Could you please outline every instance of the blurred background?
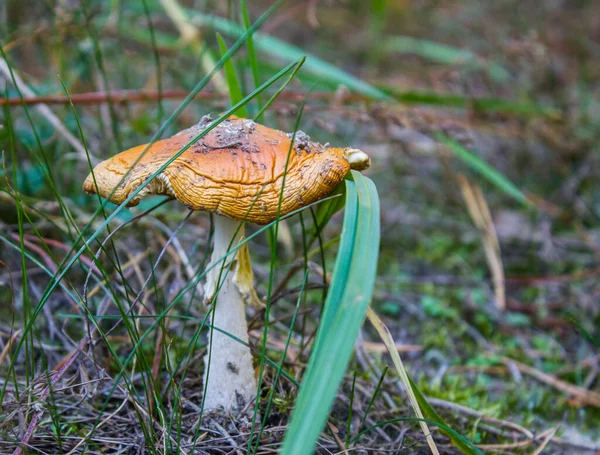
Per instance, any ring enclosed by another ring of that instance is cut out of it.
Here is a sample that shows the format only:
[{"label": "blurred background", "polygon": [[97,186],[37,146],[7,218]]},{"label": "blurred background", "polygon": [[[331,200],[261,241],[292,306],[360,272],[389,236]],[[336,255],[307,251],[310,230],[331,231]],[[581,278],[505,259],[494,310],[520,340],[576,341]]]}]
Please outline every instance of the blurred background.
[{"label": "blurred background", "polygon": [[[600,3],[595,1],[308,0],[284,2],[272,11],[253,37],[253,52],[244,42],[231,58],[241,93],[246,96],[288,64],[306,56],[304,63],[259,121],[274,128],[292,132],[303,104],[299,127],[319,142],[364,149],[372,158],[372,167],[364,174],[375,182],[381,200],[381,243],[377,281],[371,306],[388,326],[411,378],[449,425],[488,453],[588,453],[600,452],[600,284],[600,185]],[[0,151],[0,354],[4,407],[0,414],[0,439],[9,453],[24,434],[22,397],[34,378],[53,368],[85,336],[79,307],[85,288],[92,308],[105,308],[104,330],[119,313],[111,302],[139,288],[163,248],[167,255],[142,303],[148,316],[159,311],[186,285],[205,256],[212,221],[207,214],[194,214],[172,242],[168,241],[187,214],[176,202],[165,204],[116,233],[99,260],[107,276],[89,272],[99,243],[80,257],[50,296],[43,291],[61,266],[93,231],[106,238],[98,198],[83,194],[80,187],[91,166],[127,148],[149,141],[246,29],[241,1],[143,0],[131,2],[1,0],[0,5]],[[390,362],[381,338],[365,323],[332,414],[318,450],[332,454],[349,447],[360,453],[431,453],[416,421],[395,421],[411,412],[393,372],[382,372]],[[280,231],[269,353],[281,358],[289,331],[299,340],[285,366],[299,378],[311,351],[305,344],[317,326],[324,286],[335,259],[344,211],[335,215],[324,231],[325,253],[310,263],[309,294],[297,323],[290,327],[301,277],[291,273],[302,255],[302,225],[295,216]],[[104,409],[98,371],[114,377],[118,362],[132,351],[131,332],[121,325],[86,355],[88,378],[70,376],[70,391],[56,395],[56,412],[47,412],[29,443],[47,453],[67,453],[77,443],[55,435],[85,435],[104,412],[120,410],[118,401]],[[234,99],[226,73],[220,69],[161,134],[164,138],[198,122],[201,115],[226,111]],[[283,437],[297,389],[288,381],[280,380],[259,450],[275,452]],[[88,449],[106,454],[114,437],[123,437],[121,450],[131,450],[143,436],[131,409],[96,431],[99,440]],[[174,319],[169,350],[154,339],[140,348],[158,371],[186,350],[192,330],[183,319]],[[195,434],[197,423],[188,414],[198,402],[203,338],[181,382],[186,400],[178,419],[183,435]],[[258,235],[251,245],[259,297],[267,296],[272,243],[266,235]],[[158,204],[152,197],[133,210],[123,210],[108,227],[112,230]],[[249,102],[247,115],[254,116],[288,76]],[[252,344],[262,337],[264,310],[250,308]],[[249,24],[271,8],[272,2],[247,0]],[[226,440],[198,446],[208,453],[227,453],[233,446]],[[195,315],[190,295],[175,306],[175,313]],[[441,453],[460,453],[442,434],[437,439]],[[10,351],[24,329],[27,339],[17,355]],[[80,401],[80,414],[65,412]],[[124,267],[122,275],[115,272],[115,260]],[[230,436],[240,428],[224,426]]]}]

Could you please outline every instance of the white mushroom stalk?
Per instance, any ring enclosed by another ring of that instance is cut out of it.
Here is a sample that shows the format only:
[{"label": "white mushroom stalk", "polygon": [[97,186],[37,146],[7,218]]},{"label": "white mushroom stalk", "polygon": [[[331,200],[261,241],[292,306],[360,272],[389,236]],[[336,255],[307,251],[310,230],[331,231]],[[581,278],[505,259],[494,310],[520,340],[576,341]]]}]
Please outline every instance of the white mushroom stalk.
[{"label": "white mushroom stalk", "polygon": [[[211,265],[217,264],[208,272],[205,287],[205,300],[213,309],[209,320],[214,328],[210,331],[207,355],[205,357],[205,370],[204,381],[205,393],[204,410],[211,411],[222,409],[228,412],[242,410],[256,395],[257,386],[250,349],[247,345],[248,341],[248,330],[245,306],[246,295],[253,295],[252,278],[247,245],[240,247],[236,256],[230,255],[223,262],[223,257],[244,238],[244,225],[238,230],[241,221],[217,215],[215,219],[214,234],[214,245],[211,260]],[[235,263],[230,266],[232,259]]]}]

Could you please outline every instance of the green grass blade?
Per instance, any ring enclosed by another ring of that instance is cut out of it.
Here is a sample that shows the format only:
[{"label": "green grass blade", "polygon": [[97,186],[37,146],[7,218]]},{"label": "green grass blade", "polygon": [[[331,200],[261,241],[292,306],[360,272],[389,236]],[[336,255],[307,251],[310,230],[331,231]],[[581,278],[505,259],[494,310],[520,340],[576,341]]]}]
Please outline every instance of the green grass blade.
[{"label": "green grass blade", "polygon": [[478,455],[484,455],[482,451],[462,435],[451,428],[439,422],[430,419],[422,418],[424,419],[413,417],[409,417],[405,418],[395,418],[379,422],[372,426],[360,432],[355,439],[358,440],[363,435],[376,428],[384,427],[386,425],[399,422],[423,422],[433,426],[437,426],[440,430],[444,430],[455,438],[462,441],[466,447],[470,448],[472,452]]},{"label": "green grass blade", "polygon": [[259,121],[261,117],[264,113],[270,106],[279,96],[282,92],[296,76],[301,67],[303,66],[306,60],[306,57],[302,57],[298,62],[299,62],[293,71],[288,77],[286,81],[269,99],[266,103],[259,111],[256,115],[254,119],[255,121]]},{"label": "green grass blade", "polygon": [[521,100],[516,100],[488,97],[471,97],[460,94],[446,93],[440,93],[431,91],[417,90],[399,91],[395,87],[387,86],[378,87],[385,93],[394,99],[402,103],[414,105],[422,104],[457,108],[470,109],[476,112],[485,113],[500,113],[525,117],[544,117],[550,120],[560,120],[563,114],[558,109],[547,106],[541,106],[535,102],[527,99]]},{"label": "green grass blade", "polygon": [[[16,203],[18,224],[18,231],[21,269],[22,301],[22,309],[23,325],[25,326],[36,319],[32,315],[32,300],[29,291],[28,268],[26,263],[24,236],[25,232],[24,223],[24,209],[18,194],[18,190],[14,190],[14,199]],[[16,182],[17,178],[17,163],[15,147],[15,139],[10,109],[5,107],[5,112],[9,143],[9,149],[11,158],[13,175],[13,181]],[[27,385],[35,371],[35,367],[31,353],[34,345],[34,338],[33,333],[25,332],[23,338],[25,341],[26,360],[25,375],[25,381]],[[8,380],[2,390],[1,394],[3,398]],[[6,86],[5,93],[8,93]]]},{"label": "green grass blade", "polygon": [[[385,93],[366,82],[313,55],[308,55],[304,67],[314,75],[329,83],[346,86],[351,90],[369,97],[380,100],[389,99]],[[307,53],[297,47],[270,36],[254,32],[254,42],[256,48],[272,56],[288,61],[300,59]],[[202,13],[192,10],[187,10],[194,23],[203,26],[208,26],[225,34],[236,37],[243,36],[244,28],[227,19]]]},{"label": "green grass blade", "polygon": [[[373,393],[371,397],[358,427],[359,432],[364,425],[376,399],[378,396],[382,385],[388,370],[387,364],[383,369],[377,384]],[[350,442],[353,443],[356,438]]]},{"label": "green grass blade", "polygon": [[159,94],[157,101],[157,122],[160,123],[164,114],[162,99],[162,73],[160,61],[160,54],[154,29],[149,8],[146,0],[142,0],[144,11],[148,25],[148,30],[150,35],[150,39],[154,60],[155,61],[157,90]]},{"label": "green grass blade", "polygon": [[463,453],[467,455],[484,455],[477,447],[467,441],[456,432],[448,431],[447,428],[451,428],[437,412],[427,401],[425,397],[411,378],[407,376],[409,382],[418,403],[425,417],[430,420],[442,424],[438,426],[439,430],[451,440],[451,443]]},{"label": "green grass blade", "polygon": [[[257,58],[252,34],[249,34],[246,41],[246,45],[248,52],[248,58],[252,73],[254,85],[255,88],[260,86],[260,66]],[[246,31],[251,28],[251,22],[246,3],[246,0],[241,0],[240,3],[243,23]],[[262,103],[260,94],[256,96],[256,104],[259,112],[262,108]]]},{"label": "green grass blade", "polygon": [[316,442],[325,425],[339,386],[343,378],[349,361],[372,294],[375,279],[379,246],[379,200],[374,184],[358,172],[352,171],[354,180],[347,180],[346,209],[339,252],[335,263],[333,277],[311,356],[304,376],[290,424],[284,442],[282,453],[296,455],[313,453]]},{"label": "green grass blade", "polygon": [[387,38],[383,49],[388,53],[393,52],[414,54],[438,63],[450,65],[463,65],[486,70],[492,79],[498,82],[507,82],[510,78],[510,74],[504,67],[494,62],[491,62],[475,54],[472,51],[438,43],[431,41],[405,36],[396,36]]},{"label": "green grass blade", "polygon": [[[232,105],[239,103],[243,98],[243,93],[232,59],[230,59],[225,62],[223,66],[225,73]],[[222,56],[226,55],[228,51],[227,47],[221,35],[217,32],[216,36]],[[241,117],[247,118],[248,116],[247,110],[245,106],[241,106],[238,110],[237,114]]]},{"label": "green grass blade", "polygon": [[578,330],[582,333],[582,335],[599,348],[600,348],[600,338],[594,335],[584,328],[578,320],[573,313],[569,312],[566,315],[567,319],[574,325],[576,326]]},{"label": "green grass blade", "polygon": [[104,90],[107,94],[107,98],[111,123],[112,134],[118,151],[123,150],[119,120],[116,112],[115,105],[110,96],[111,91],[103,53],[100,43],[100,39],[91,13],[88,9],[87,2],[81,2],[81,8],[88,34],[93,46],[93,53],[101,78]]},{"label": "green grass blade", "polygon": [[469,151],[456,141],[441,134],[435,135],[439,141],[448,146],[453,153],[470,167],[499,189],[506,194],[526,207],[531,208],[536,206],[525,196],[521,190],[503,175],[492,167],[486,162]]}]

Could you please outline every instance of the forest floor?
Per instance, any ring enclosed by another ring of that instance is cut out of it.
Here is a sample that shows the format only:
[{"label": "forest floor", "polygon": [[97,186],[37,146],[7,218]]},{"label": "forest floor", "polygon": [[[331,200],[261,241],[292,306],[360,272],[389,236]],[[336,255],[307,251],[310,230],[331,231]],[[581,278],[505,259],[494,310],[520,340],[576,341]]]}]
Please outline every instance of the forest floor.
[{"label": "forest floor", "polygon": [[[267,125],[292,132],[300,105],[308,91],[301,128],[318,141],[358,147],[370,154],[373,166],[364,173],[376,183],[381,202],[381,241],[378,274],[371,306],[391,331],[409,375],[448,424],[487,453],[600,453],[600,74],[600,2],[563,2],[477,1],[454,2],[287,2],[260,29],[281,41],[258,48],[264,81],[281,67],[279,42],[291,43],[310,59],[318,57],[389,95],[384,101],[336,83],[337,74],[328,67],[302,69],[263,118]],[[62,83],[74,97],[77,119],[68,103],[5,107],[0,116],[0,147],[4,158],[0,197],[0,397],[0,453],[10,453],[27,437],[30,453],[145,453],[150,439],[167,447],[175,437],[192,453],[243,453],[253,440],[258,453],[275,453],[283,439],[297,388],[282,378],[274,385],[274,370],[265,369],[264,395],[275,388],[273,404],[260,437],[247,421],[211,418],[198,422],[205,338],[196,339],[197,350],[186,358],[201,313],[188,295],[144,343],[131,340],[188,283],[205,256],[211,225],[208,215],[195,213],[169,243],[187,213],[172,201],[117,232],[110,254],[119,257],[128,285],[121,281],[107,255],[99,257],[110,281],[93,272],[89,287],[84,283],[94,259],[87,251],[39,309],[44,290],[99,202],[80,191],[89,166],[79,127],[92,160],[103,159],[149,138],[205,73],[205,62],[219,54],[180,39],[181,32],[158,2],[148,2],[155,34],[149,36],[143,7],[80,7],[79,2],[59,2],[59,6],[10,2],[0,14],[0,43],[11,66],[36,95],[66,96]],[[378,333],[366,322],[318,449],[320,453],[430,453],[418,423],[408,420],[412,412]],[[293,334],[284,368],[299,379],[307,362],[322,303],[323,270],[332,271],[337,244],[328,244],[323,258],[310,263],[307,296],[295,326],[289,327],[301,284],[302,228],[295,216],[281,234],[267,346],[270,358],[281,359],[289,329]],[[26,430],[38,410],[32,397],[48,379],[44,371],[57,371],[91,332],[81,319],[83,290],[108,337],[85,351],[64,373],[31,435]],[[162,262],[133,324],[112,324],[122,316],[111,302],[110,289],[123,296],[141,287],[164,246],[168,260]],[[197,122],[204,113],[220,113],[231,104],[214,81],[183,112],[167,132],[172,133]],[[264,234],[251,241],[258,296],[267,296],[272,252]],[[264,308],[250,308],[250,343],[257,347],[263,341]],[[343,215],[339,212],[327,226],[324,241],[339,237]],[[156,204],[155,200],[120,215],[111,229]],[[121,363],[137,349],[140,360],[117,381]],[[459,453],[437,430],[434,434],[440,453]],[[195,7],[224,18],[236,16],[224,6]],[[19,98],[7,72],[0,75],[9,98]],[[212,49],[217,49],[211,27],[196,28]],[[101,102],[88,94],[105,92],[107,86],[113,91],[114,103]],[[268,1],[249,4],[253,19],[266,10]],[[244,50],[235,64],[252,81]],[[155,406],[160,397],[177,418],[160,414]],[[52,171],[53,189],[41,169],[46,163]],[[27,335],[19,354],[12,353],[23,332]],[[159,397],[145,390],[150,375]],[[142,100],[117,100],[123,92]],[[90,229],[99,229],[103,219],[95,219]]]}]

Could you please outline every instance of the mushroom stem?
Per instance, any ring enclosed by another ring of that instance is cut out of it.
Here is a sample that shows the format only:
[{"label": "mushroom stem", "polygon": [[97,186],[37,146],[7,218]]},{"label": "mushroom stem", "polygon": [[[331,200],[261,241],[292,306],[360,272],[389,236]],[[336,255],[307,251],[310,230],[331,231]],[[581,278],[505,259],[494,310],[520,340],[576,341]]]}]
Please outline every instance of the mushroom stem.
[{"label": "mushroom stem", "polygon": [[[235,282],[239,261],[236,256],[235,262],[229,270],[230,261],[234,259],[229,256],[223,263],[222,258],[228,253],[230,242],[232,247],[245,237],[243,225],[232,243],[240,222],[221,216],[215,216],[214,245],[211,260],[212,264],[219,263],[209,272],[204,294],[210,299],[215,290],[214,285],[216,280],[222,283],[212,303],[214,307],[211,319],[212,329],[209,336],[208,352],[205,358],[206,369],[204,378],[205,398],[204,409],[208,411],[222,409],[228,412],[241,410],[256,394],[256,385],[251,352],[248,346],[248,330],[243,296]],[[235,340],[217,328],[237,338]]]}]

